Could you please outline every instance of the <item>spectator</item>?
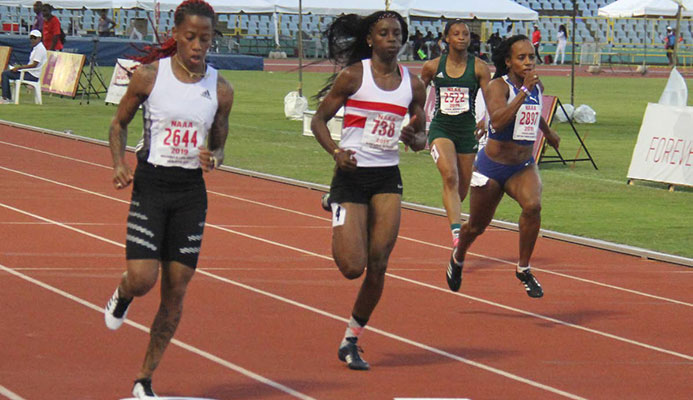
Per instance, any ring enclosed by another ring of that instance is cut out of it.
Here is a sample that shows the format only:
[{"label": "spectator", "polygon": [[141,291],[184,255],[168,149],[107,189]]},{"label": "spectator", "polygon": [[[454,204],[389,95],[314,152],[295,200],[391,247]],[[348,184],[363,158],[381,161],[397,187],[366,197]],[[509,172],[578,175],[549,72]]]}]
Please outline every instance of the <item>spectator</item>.
[{"label": "spectator", "polygon": [[502,41],[503,40],[500,35],[500,33],[498,30],[494,33],[487,39],[486,43],[489,45],[492,56],[496,51],[496,50]]},{"label": "spectator", "polygon": [[532,34],[532,45],[534,46],[536,59],[538,64],[542,64],[543,62],[539,53],[539,48],[541,44],[541,33],[537,24],[533,25],[534,30]]},{"label": "spectator", "polygon": [[108,10],[104,9],[100,11],[100,18],[98,24],[98,36],[103,37],[108,37],[113,36],[113,29],[116,25],[114,21],[107,16],[107,11]]},{"label": "spectator", "polygon": [[506,39],[514,35],[514,26],[512,22],[510,22],[506,27],[506,33],[504,38],[502,39]]},{"label": "spectator", "polygon": [[26,20],[22,18],[20,22],[19,31],[20,34],[28,33],[31,30],[29,24]]},{"label": "spectator", "polygon": [[63,48],[63,44],[60,37],[62,31],[59,19],[51,14],[53,7],[49,4],[43,4],[42,7],[43,20],[44,20],[42,35],[43,35],[43,43],[46,49],[46,50],[61,51]]},{"label": "spectator", "polygon": [[675,65],[674,56],[674,49],[676,41],[676,35],[673,30],[671,26],[667,26],[667,32],[665,40],[665,47],[669,66]]},{"label": "spectator", "polygon": [[430,58],[433,59],[438,57],[442,54],[445,49],[445,41],[441,32],[438,32],[438,34],[433,43],[431,43],[430,48]]},{"label": "spectator", "polygon": [[413,52],[414,60],[422,60],[425,58],[425,54],[422,49],[424,45],[424,38],[422,33],[417,29],[414,35],[414,41]]},{"label": "spectator", "polygon": [[42,31],[43,27],[44,19],[42,13],[42,2],[40,1],[36,1],[33,6],[33,11],[34,11],[36,15],[34,23],[31,30],[35,30]]},{"label": "spectator", "polygon": [[480,57],[481,49],[481,39],[479,35],[473,32],[470,32],[470,44],[468,48],[468,52],[473,55]]},{"label": "spectator", "polygon": [[566,44],[567,46],[567,31],[565,25],[561,24],[558,30],[556,51],[553,64],[559,63],[558,58],[559,60],[559,53],[561,57],[560,65],[564,63]]},{"label": "spectator", "polygon": [[143,40],[143,35],[137,28],[134,19],[131,19],[130,22],[128,30],[129,30],[129,39],[132,40]]},{"label": "spectator", "polygon": [[29,35],[29,38],[32,48],[29,58],[29,63],[24,65],[17,65],[8,70],[3,72],[1,77],[2,97],[0,100],[0,104],[7,104],[11,103],[11,97],[10,80],[17,80],[20,76],[20,70],[25,70],[24,80],[33,81],[38,81],[42,72],[42,68],[47,59],[47,54],[46,49],[41,40],[42,36],[41,32],[37,30],[32,30]]}]

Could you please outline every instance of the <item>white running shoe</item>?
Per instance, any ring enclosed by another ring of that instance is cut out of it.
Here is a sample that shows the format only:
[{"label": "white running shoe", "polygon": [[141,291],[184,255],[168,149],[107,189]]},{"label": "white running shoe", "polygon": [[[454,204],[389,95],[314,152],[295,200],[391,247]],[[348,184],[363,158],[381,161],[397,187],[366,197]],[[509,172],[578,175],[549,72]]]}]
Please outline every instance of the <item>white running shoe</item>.
[{"label": "white running shoe", "polygon": [[112,330],[117,330],[123,323],[126,317],[132,299],[128,301],[120,297],[119,294],[118,288],[116,288],[115,292],[109,300],[105,308],[104,313],[105,323],[108,328]]},{"label": "white running shoe", "polygon": [[147,399],[158,398],[156,394],[153,391],[151,385],[152,383],[150,378],[142,378],[144,379],[139,379],[134,382],[132,393],[135,398],[140,399]]}]

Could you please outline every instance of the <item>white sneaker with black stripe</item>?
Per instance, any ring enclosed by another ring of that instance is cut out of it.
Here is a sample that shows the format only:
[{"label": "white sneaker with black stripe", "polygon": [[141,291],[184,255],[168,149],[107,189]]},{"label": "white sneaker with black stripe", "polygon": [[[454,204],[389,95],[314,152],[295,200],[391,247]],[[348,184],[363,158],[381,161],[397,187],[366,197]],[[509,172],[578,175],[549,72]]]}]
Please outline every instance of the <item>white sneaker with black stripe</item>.
[{"label": "white sneaker with black stripe", "polygon": [[108,328],[112,330],[118,329],[123,323],[126,317],[130,305],[133,299],[127,300],[120,297],[118,288],[116,288],[115,292],[109,300],[105,308],[104,313],[105,323]]},{"label": "white sneaker with black stripe", "polygon": [[144,379],[139,379],[134,382],[132,393],[135,398],[140,399],[146,399],[159,398],[153,391],[151,386],[152,384],[151,378],[142,378]]}]

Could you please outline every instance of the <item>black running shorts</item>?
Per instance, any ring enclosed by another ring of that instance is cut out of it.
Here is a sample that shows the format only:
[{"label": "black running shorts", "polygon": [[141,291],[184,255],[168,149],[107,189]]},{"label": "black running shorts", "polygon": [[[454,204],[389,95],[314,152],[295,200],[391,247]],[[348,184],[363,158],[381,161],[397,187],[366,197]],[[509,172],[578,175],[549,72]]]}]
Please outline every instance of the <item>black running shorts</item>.
[{"label": "black running shorts", "polygon": [[157,259],[163,261],[176,261],[192,268],[196,268],[200,250],[207,209],[207,199],[206,190],[201,170],[187,170],[175,167],[156,167],[140,161],[135,173],[131,203],[127,223],[126,258],[130,260],[135,259]]},{"label": "black running shorts", "polygon": [[387,167],[360,167],[353,171],[344,171],[337,168],[331,184],[330,197],[331,202],[338,203],[353,202],[351,203],[369,204],[372,196],[383,193],[390,193],[403,194],[403,189],[400,171],[397,165]]}]

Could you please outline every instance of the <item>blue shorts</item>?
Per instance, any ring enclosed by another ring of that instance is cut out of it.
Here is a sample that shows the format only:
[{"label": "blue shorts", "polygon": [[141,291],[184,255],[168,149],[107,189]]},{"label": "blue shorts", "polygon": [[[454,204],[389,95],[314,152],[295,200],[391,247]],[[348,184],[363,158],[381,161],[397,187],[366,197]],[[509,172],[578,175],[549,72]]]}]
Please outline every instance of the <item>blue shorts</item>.
[{"label": "blue shorts", "polygon": [[474,164],[474,166],[479,173],[498,182],[502,189],[509,178],[518,172],[535,163],[535,160],[533,156],[529,159],[521,163],[512,165],[501,164],[490,159],[485,153],[485,148],[478,152]]}]

